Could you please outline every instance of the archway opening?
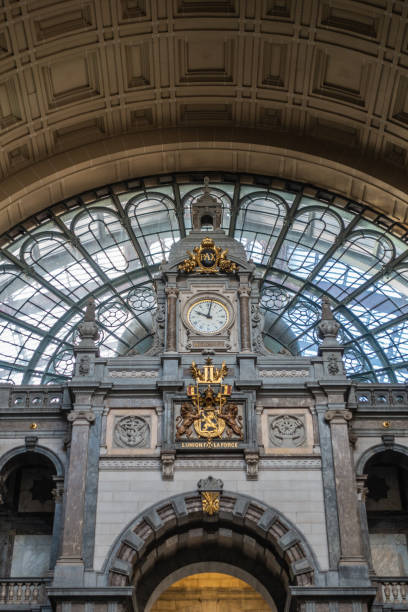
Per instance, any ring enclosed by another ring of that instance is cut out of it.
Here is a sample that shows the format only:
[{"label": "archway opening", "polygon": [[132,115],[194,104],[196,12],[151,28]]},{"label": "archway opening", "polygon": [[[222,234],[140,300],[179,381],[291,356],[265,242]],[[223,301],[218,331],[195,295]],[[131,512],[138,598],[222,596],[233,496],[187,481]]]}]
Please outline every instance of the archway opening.
[{"label": "archway opening", "polygon": [[239,612],[243,611],[264,612],[277,611],[272,602],[267,603],[266,599],[248,582],[230,574],[211,571],[199,573],[195,573],[174,582],[161,594],[151,607],[146,608],[152,612],[188,612]]},{"label": "archway opening", "polygon": [[408,456],[390,449],[375,455],[367,462],[365,469],[368,492],[366,502],[367,518],[372,560],[374,571],[380,576],[401,576],[406,575],[408,568],[408,530],[407,526],[408,504]]},{"label": "archway opening", "polygon": [[55,501],[53,496],[55,467],[49,459],[40,453],[27,451],[16,456],[8,461],[1,472],[0,529],[0,537],[3,544],[0,559],[0,577],[34,577],[38,578],[46,576],[50,568],[55,506]]}]

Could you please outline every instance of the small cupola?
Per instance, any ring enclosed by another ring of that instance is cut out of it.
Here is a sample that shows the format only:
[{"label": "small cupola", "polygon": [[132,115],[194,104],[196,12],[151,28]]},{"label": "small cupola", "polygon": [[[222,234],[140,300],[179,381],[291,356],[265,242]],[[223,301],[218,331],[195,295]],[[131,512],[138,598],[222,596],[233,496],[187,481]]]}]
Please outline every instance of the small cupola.
[{"label": "small cupola", "polygon": [[193,230],[206,231],[206,232],[220,229],[222,217],[222,208],[221,203],[214,198],[209,192],[209,177],[204,177],[204,192],[202,196],[196,200],[191,209],[192,221]]}]

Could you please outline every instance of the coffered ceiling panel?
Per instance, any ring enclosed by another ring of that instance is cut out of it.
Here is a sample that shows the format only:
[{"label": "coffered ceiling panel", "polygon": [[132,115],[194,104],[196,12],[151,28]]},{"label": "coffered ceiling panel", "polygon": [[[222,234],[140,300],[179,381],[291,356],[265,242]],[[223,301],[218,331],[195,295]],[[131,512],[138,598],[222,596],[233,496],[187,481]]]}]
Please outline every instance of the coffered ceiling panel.
[{"label": "coffered ceiling panel", "polygon": [[[104,141],[104,150],[109,150],[112,139],[135,133],[145,141],[166,129],[204,127],[246,129],[246,142],[269,138],[270,145],[320,156],[372,174],[376,179],[394,177],[400,188],[407,192],[408,145],[408,3],[396,0],[147,0],[1,0],[0,5],[0,178],[10,194],[16,187],[31,184],[33,176],[40,176],[41,161],[54,159],[52,166],[62,170],[64,153],[71,160],[84,158],[83,146]],[[397,219],[408,221],[406,211]],[[406,207],[400,200],[394,208]],[[369,203],[381,208],[381,201]],[[387,206],[387,214],[396,214]]]}]

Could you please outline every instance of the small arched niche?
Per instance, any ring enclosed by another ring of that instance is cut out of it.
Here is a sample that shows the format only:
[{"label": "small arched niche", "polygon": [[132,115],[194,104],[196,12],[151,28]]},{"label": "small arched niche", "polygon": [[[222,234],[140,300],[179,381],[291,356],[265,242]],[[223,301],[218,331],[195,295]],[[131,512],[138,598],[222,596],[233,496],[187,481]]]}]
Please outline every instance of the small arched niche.
[{"label": "small arched niche", "polygon": [[277,608],[269,593],[257,579],[243,570],[222,563],[204,564],[197,563],[179,570],[168,576],[153,592],[145,608],[146,612],[188,612],[239,612],[247,610],[253,612],[276,612]]},{"label": "small arched niche", "polygon": [[367,520],[373,568],[377,575],[389,577],[398,576],[404,576],[408,574],[408,456],[390,449],[376,454],[370,458],[366,464],[364,471],[367,476],[366,484],[368,491],[366,501]]},{"label": "small arched niche", "polygon": [[55,507],[55,503],[52,492],[55,486],[55,482],[53,478],[56,474],[55,466],[48,457],[40,453],[27,451],[13,457],[5,463],[1,472],[0,534],[0,538],[2,542],[0,560],[0,577],[4,578],[33,577],[39,578],[47,575],[50,568]]}]

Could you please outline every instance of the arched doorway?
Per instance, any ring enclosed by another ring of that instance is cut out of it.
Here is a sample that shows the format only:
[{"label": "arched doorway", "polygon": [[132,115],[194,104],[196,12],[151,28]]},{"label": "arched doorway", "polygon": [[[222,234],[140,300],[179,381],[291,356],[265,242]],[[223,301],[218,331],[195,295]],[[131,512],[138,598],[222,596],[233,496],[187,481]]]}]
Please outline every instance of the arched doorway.
[{"label": "arched doorway", "polygon": [[148,601],[146,612],[201,612],[241,612],[245,611],[258,612],[275,612],[276,608],[273,602],[267,603],[268,596],[263,588],[265,598],[248,582],[231,574],[230,573],[210,572],[193,573],[172,583],[151,605]]},{"label": "arched doorway", "polygon": [[310,548],[301,533],[279,512],[255,499],[228,491],[222,492],[219,502],[219,511],[211,516],[204,511],[200,492],[193,491],[164,500],[139,515],[118,538],[105,565],[106,580],[112,586],[134,586],[138,612],[148,610],[160,594],[178,579],[197,573],[219,572],[234,576],[250,584],[258,594],[264,594],[270,609],[284,612],[290,585],[305,586],[314,584],[318,568]]}]

